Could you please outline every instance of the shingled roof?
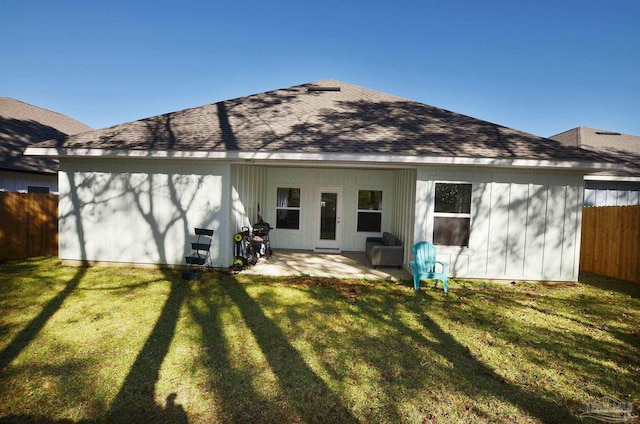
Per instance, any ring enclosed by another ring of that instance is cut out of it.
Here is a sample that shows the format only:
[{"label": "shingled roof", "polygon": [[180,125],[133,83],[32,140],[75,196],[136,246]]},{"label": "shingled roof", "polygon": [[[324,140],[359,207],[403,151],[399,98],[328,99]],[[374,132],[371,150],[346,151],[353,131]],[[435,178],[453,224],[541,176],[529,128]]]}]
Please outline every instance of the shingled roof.
[{"label": "shingled roof", "polygon": [[15,171],[49,174],[57,174],[58,162],[54,159],[38,158],[30,156],[22,156],[26,147],[35,143],[51,139],[62,139],[69,135],[92,130],[90,127],[62,114],[31,105],[8,97],[0,97],[0,169]]},{"label": "shingled roof", "polygon": [[581,126],[550,137],[551,139],[556,140],[566,145],[577,147],[616,158],[622,163],[624,163],[624,169],[616,171],[607,171],[595,175],[602,176],[608,175],[620,177],[632,177],[636,179],[640,178],[640,136],[625,134],[613,131],[597,129]]},{"label": "shingled roof", "polygon": [[336,153],[356,155],[374,154],[460,158],[531,159],[536,160],[602,162],[603,158],[598,155],[530,134],[417,102],[338,81],[328,79],[178,111],[38,144],[37,148],[55,150],[61,155],[75,149],[98,149],[106,151],[227,152],[243,152],[319,154]]}]

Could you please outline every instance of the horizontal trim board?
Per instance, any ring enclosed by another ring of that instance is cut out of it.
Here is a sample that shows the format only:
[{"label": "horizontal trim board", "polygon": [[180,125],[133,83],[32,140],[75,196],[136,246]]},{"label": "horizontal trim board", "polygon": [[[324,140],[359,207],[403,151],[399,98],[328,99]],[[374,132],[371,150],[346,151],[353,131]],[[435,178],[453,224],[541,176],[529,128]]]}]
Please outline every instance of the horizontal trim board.
[{"label": "horizontal trim board", "polygon": [[401,166],[438,164],[443,165],[470,165],[500,167],[546,168],[567,168],[579,170],[619,170],[623,169],[622,165],[604,162],[560,161],[555,160],[484,158],[438,156],[418,156],[379,154],[329,153],[271,152],[251,152],[229,151],[222,152],[202,151],[133,150],[41,148],[30,147],[25,150],[25,155],[53,157],[96,157],[150,159],[187,159],[240,161],[239,163],[251,164],[255,162],[277,164],[293,162],[317,165],[324,162],[328,166],[360,164],[384,164],[389,168]]}]

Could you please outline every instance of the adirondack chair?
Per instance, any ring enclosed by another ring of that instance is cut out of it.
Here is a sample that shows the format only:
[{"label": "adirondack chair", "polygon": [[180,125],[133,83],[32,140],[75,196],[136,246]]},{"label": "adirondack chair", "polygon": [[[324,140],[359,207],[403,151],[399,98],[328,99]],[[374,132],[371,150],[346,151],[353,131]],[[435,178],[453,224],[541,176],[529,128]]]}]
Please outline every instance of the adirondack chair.
[{"label": "adirondack chair", "polygon": [[[442,262],[436,261],[436,249],[434,245],[425,241],[416,243],[413,247],[413,251],[414,261],[411,261],[410,264],[413,270],[415,291],[419,291],[421,279],[431,279],[436,280],[436,286],[437,284],[437,280],[441,280],[443,283],[444,292],[448,293],[448,282],[447,278],[448,270],[448,264]],[[441,268],[441,272],[437,272],[437,268]]]}]

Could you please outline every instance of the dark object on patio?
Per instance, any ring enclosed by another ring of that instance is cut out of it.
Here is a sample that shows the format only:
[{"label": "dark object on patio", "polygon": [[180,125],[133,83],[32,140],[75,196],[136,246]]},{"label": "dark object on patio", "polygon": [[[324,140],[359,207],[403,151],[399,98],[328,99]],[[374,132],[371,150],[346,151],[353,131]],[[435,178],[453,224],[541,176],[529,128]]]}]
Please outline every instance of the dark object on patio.
[{"label": "dark object on patio", "polygon": [[271,258],[272,252],[269,237],[269,233],[271,228],[269,223],[260,222],[253,225],[251,229],[248,227],[242,227],[241,232],[234,234],[234,261],[231,267],[232,271],[237,273],[249,266],[255,265],[258,261],[260,257]]},{"label": "dark object on patio", "polygon": [[437,283],[437,279],[443,282],[444,293],[448,293],[448,282],[447,278],[448,270],[448,263],[436,261],[436,249],[434,245],[428,242],[423,241],[416,243],[413,247],[413,251],[414,261],[411,261],[410,264],[413,270],[414,280],[414,287],[415,291],[419,291],[420,283],[421,279],[433,279]]},{"label": "dark object on patio", "polygon": [[272,253],[270,242],[269,235],[271,228],[269,223],[260,222],[253,225],[253,231],[252,243],[255,250],[260,257],[264,257],[267,259],[269,259]]},{"label": "dark object on patio", "polygon": [[250,265],[257,263],[258,258],[252,244],[250,231],[249,227],[242,227],[241,232],[234,234],[234,261],[232,267],[233,271],[238,272]]},{"label": "dark object on patio", "polygon": [[402,241],[392,234],[387,232],[384,232],[382,237],[366,237],[366,253],[373,266],[374,270],[378,266],[396,266],[399,270],[402,266],[404,258],[403,251],[403,245]]}]

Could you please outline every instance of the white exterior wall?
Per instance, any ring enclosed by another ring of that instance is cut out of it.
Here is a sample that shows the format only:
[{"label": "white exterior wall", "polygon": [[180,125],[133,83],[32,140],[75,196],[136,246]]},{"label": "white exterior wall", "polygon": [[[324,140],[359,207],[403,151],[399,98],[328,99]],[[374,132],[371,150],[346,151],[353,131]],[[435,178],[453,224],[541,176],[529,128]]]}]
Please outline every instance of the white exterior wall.
[{"label": "white exterior wall", "polygon": [[298,249],[311,250],[315,248],[316,224],[316,197],[318,188],[334,187],[343,189],[343,203],[341,227],[341,251],[364,251],[366,237],[382,235],[379,233],[357,232],[357,210],[358,190],[383,190],[382,231],[393,231],[392,222],[394,211],[394,170],[360,169],[295,168],[266,167],[265,205],[261,206],[265,221],[270,223],[272,227],[276,227],[277,188],[301,188],[300,230],[273,229],[270,234],[270,239],[273,249]]},{"label": "white exterior wall", "polygon": [[194,161],[151,160],[145,159],[83,160],[63,158],[60,164],[59,184],[60,190],[59,253],[62,260],[184,265],[184,257],[191,253],[190,242],[195,240],[194,227],[215,229],[211,248],[212,264],[216,266],[229,266],[228,227],[229,219],[229,165],[225,163]]},{"label": "white exterior wall", "polygon": [[[231,225],[230,233],[232,238],[235,233],[240,232],[242,227],[249,227],[257,222],[258,204],[263,215],[265,207],[266,168],[264,166],[244,165],[233,165],[231,168]],[[228,242],[232,243],[232,239]]]},{"label": "white exterior wall", "polygon": [[28,192],[28,186],[48,187],[50,193],[58,193],[58,179],[57,175],[48,175],[0,170],[0,191],[19,192]]},{"label": "white exterior wall", "polygon": [[472,183],[471,235],[468,248],[438,246],[438,259],[449,263],[451,275],[465,278],[576,281],[578,276],[580,234],[583,192],[583,176],[578,173],[541,170],[534,171],[498,169],[493,170],[426,167],[418,169],[416,191],[415,222],[415,241],[433,241],[433,231],[435,182],[449,182]]},{"label": "white exterior wall", "polygon": [[403,169],[394,171],[394,212],[391,217],[392,219],[391,232],[401,239],[404,243],[404,262],[406,268],[412,257],[411,249],[413,244],[414,230],[414,219],[416,186],[416,169]]},{"label": "white exterior wall", "polygon": [[191,254],[194,227],[214,228],[215,232],[211,252],[214,266],[227,267],[233,260],[233,234],[245,225],[256,222],[258,202],[265,221],[276,227],[277,187],[293,187],[301,189],[300,230],[273,229],[270,238],[273,249],[312,249],[316,248],[317,198],[318,188],[342,188],[341,250],[346,251],[363,251],[366,237],[382,233],[357,233],[357,206],[358,190],[379,190],[383,191],[382,231],[391,231],[405,242],[405,264],[411,259],[411,246],[415,241],[432,240],[435,182],[473,183],[470,247],[438,247],[438,258],[449,263],[454,276],[470,278],[575,281],[578,275],[579,243],[584,182],[582,174],[566,171],[436,167],[388,170],[380,169],[307,168],[238,165],[214,161],[130,159],[62,159],[60,166],[60,258],[66,260],[184,265],[184,256]]}]

